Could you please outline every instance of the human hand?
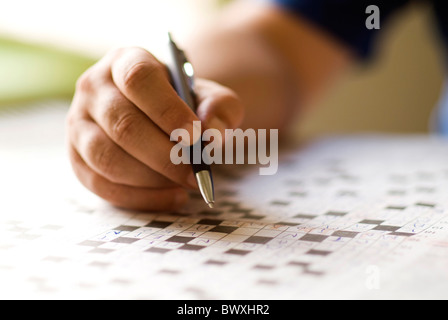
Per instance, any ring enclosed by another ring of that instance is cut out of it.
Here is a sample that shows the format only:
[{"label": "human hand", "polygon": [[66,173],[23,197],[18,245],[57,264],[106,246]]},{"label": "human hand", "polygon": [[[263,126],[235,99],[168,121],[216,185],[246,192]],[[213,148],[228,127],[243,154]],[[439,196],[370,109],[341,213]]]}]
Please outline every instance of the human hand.
[{"label": "human hand", "polygon": [[173,130],[183,128],[193,137],[193,121],[202,121],[203,129],[218,129],[224,138],[224,129],[237,127],[241,123],[243,116],[243,107],[237,95],[231,90],[212,81],[197,79],[195,89],[198,101],[198,106],[196,114],[182,101],[170,84],[168,71],[165,66],[146,50],[139,48],[124,48],[110,52],[81,76],[77,82],[75,94],[67,118],[66,124],[70,158],[75,174],[84,186],[100,197],[116,206],[137,210],[160,211],[174,210],[183,206],[188,200],[188,189],[198,188],[190,166],[185,164],[175,165],[170,161],[170,151],[176,142],[170,141],[170,135]]}]

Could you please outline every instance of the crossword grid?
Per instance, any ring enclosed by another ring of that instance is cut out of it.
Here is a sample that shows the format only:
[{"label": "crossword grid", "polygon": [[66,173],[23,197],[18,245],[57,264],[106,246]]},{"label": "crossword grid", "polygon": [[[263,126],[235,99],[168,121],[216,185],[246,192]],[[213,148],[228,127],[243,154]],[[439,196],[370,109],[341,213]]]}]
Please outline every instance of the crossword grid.
[{"label": "crossword grid", "polygon": [[[106,254],[131,244],[144,248],[144,252],[164,254],[174,250],[200,251],[220,241],[220,245],[226,244],[230,248],[223,252],[227,254],[244,256],[258,249],[264,245],[279,248],[291,245],[293,239],[296,243],[304,242],[320,244],[319,248],[332,247],[333,243],[344,243],[369,230],[378,232],[384,237],[410,237],[416,233],[396,231],[401,229],[401,226],[383,225],[384,221],[364,219],[344,230],[337,230],[326,227],[318,228],[310,228],[307,224],[284,222],[279,222],[275,224],[267,224],[245,220],[224,220],[213,218],[188,218],[182,217],[172,221],[154,219],[143,226],[121,225],[80,243],[78,245],[92,247],[91,253],[102,253]],[[331,254],[332,250],[310,249],[305,254],[324,256]],[[292,217],[297,219],[312,221],[316,216],[299,214]],[[327,216],[343,216],[347,213],[335,212],[327,212]],[[220,263],[210,260],[206,263]]]},{"label": "crossword grid", "polygon": [[[0,224],[0,269],[3,279],[19,277],[24,288],[38,295],[73,294],[101,294],[113,297],[126,295],[148,298],[282,297],[309,296],[311,288],[339,287],[359,280],[368,265],[394,266],[399,262],[421,255],[420,246],[431,242],[444,247],[447,233],[446,191],[448,187],[448,167],[445,144],[426,147],[437,156],[427,163],[417,160],[397,166],[393,163],[414,157],[414,147],[392,155],[387,146],[371,143],[369,152],[359,151],[350,140],[347,147],[330,144],[306,151],[287,154],[282,160],[278,175],[270,178],[251,175],[251,168],[231,175],[221,174],[217,177],[217,209],[206,209],[199,194],[193,193],[191,203],[181,211],[173,213],[153,213],[127,212],[106,206],[99,208],[91,207],[78,200],[69,199],[63,210],[70,211],[69,219],[7,219]],[[378,150],[389,157],[386,162],[365,161]],[[26,268],[21,259],[34,268]],[[162,293],[152,288],[165,288]]]},{"label": "crossword grid", "polygon": [[[249,208],[239,208],[239,202],[233,199],[222,200],[219,206],[220,210],[206,210],[192,216],[189,212],[166,215],[147,221],[139,221],[139,226],[131,223],[118,226],[81,243],[78,245],[91,247],[89,253],[108,254],[131,245],[139,247],[142,252],[158,255],[174,254],[181,251],[187,252],[193,256],[204,256],[202,264],[224,268],[238,261],[251,261],[247,266],[248,270],[264,271],[268,274],[277,268],[289,267],[295,269],[298,274],[320,278],[333,270],[326,268],[325,257],[331,257],[332,262],[336,261],[338,252],[343,257],[356,246],[363,248],[374,247],[384,247],[384,243],[398,245],[427,228],[441,218],[437,215],[429,219],[420,220],[410,215],[399,221],[399,225],[392,225],[390,221],[377,219],[378,214],[374,214],[372,219],[362,219],[355,221],[351,219],[348,211],[328,211],[320,215],[316,215],[299,213],[286,217],[285,221],[265,222],[270,216],[262,215]],[[394,216],[400,215],[407,210],[433,210],[438,207],[432,203],[418,202],[410,206],[387,205],[382,210],[386,212],[392,212]],[[275,279],[264,279],[262,274],[255,282],[256,284],[274,286],[280,283]],[[269,203],[271,207],[284,207],[290,204],[285,200],[274,200]],[[183,272],[177,266],[159,271],[170,274],[177,274]],[[200,197],[195,197],[199,208],[201,203]],[[233,195],[227,191],[223,194]]]}]

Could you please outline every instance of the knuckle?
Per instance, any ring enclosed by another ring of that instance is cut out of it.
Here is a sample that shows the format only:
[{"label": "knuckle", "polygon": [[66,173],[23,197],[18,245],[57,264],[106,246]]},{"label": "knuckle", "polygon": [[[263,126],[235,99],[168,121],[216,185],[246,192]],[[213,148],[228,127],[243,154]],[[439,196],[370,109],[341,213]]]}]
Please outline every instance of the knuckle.
[{"label": "knuckle", "polygon": [[96,170],[100,172],[102,176],[109,178],[115,176],[115,159],[113,150],[104,143],[102,138],[98,135],[92,135],[90,138],[86,147],[86,156],[88,160],[92,163],[92,166],[96,168]]},{"label": "knuckle", "polygon": [[81,92],[86,92],[86,93],[94,91],[93,90],[94,84],[91,78],[91,72],[92,71],[88,70],[85,72],[77,79],[75,89],[76,87],[76,91]]},{"label": "knuckle", "polygon": [[133,64],[128,68],[124,75],[123,81],[124,87],[128,90],[137,90],[141,88],[144,84],[145,80],[153,76],[156,76],[162,73],[162,65],[158,62],[145,60],[147,61],[140,61]]},{"label": "knuckle", "polygon": [[94,160],[98,169],[104,177],[113,182],[116,182],[117,172],[117,167],[115,163],[115,159],[114,154],[111,149],[107,147],[103,147],[98,150],[94,151],[95,153]]},{"label": "knuckle", "polygon": [[134,141],[139,135],[137,131],[139,126],[140,118],[138,114],[130,112],[127,112],[117,117],[117,118],[112,125],[111,133],[112,135],[112,139],[121,144],[127,144]]},{"label": "knuckle", "polygon": [[100,100],[98,99],[99,103],[103,105],[102,113],[103,111],[102,117],[103,116],[112,121],[111,124],[117,121],[121,113],[125,112],[130,109],[132,109],[132,105],[129,100],[124,97],[117,88],[113,87],[103,90]]}]

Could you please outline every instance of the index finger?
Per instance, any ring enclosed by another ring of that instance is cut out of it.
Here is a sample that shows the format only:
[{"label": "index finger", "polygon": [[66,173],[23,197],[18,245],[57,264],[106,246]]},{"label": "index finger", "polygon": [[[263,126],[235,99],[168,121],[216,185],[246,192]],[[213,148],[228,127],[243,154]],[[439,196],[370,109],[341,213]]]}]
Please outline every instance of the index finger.
[{"label": "index finger", "polygon": [[178,96],[171,84],[169,74],[165,66],[146,50],[139,48],[134,48],[125,51],[116,59],[112,65],[111,70],[113,81],[122,93],[128,99],[142,111],[163,131],[169,135],[176,129],[182,128],[187,130],[191,137],[193,137],[194,121],[199,121],[199,119],[186,103]]}]

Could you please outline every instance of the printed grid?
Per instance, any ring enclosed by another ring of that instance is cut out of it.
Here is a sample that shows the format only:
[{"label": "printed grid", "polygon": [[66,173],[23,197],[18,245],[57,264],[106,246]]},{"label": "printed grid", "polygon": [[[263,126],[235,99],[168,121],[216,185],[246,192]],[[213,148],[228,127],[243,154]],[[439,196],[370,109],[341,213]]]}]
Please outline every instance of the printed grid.
[{"label": "printed grid", "polygon": [[[269,179],[254,175],[250,168],[234,174],[220,173],[217,180],[217,209],[204,209],[204,204],[199,194],[192,194],[192,200],[188,207],[179,212],[163,213],[130,213],[106,206],[101,209],[86,207],[81,201],[71,199],[64,209],[71,211],[73,220],[60,219],[56,221],[11,219],[2,221],[0,253],[10,258],[28,246],[32,249],[38,248],[37,253],[28,259],[35,268],[26,270],[3,258],[0,269],[6,276],[16,274],[25,280],[24,288],[30,287],[34,293],[53,295],[68,291],[94,295],[111,287],[126,288],[127,295],[134,290],[136,297],[152,298],[175,297],[213,298],[228,297],[258,297],[256,293],[264,291],[264,297],[277,297],[281,289],[284,297],[298,297],[311,287],[344,280],[354,271],[362,271],[370,264],[395,263],[401,259],[422,253],[416,250],[423,243],[429,242],[444,245],[447,232],[446,190],[448,190],[448,167],[445,143],[427,147],[435,155],[430,162],[415,161],[407,162],[405,167],[390,164],[414,157],[414,146],[379,164],[377,155],[371,163],[365,160],[374,154],[389,154],[387,146],[371,143],[367,155],[356,148],[360,145],[349,140],[348,147],[331,144],[305,152],[294,152],[283,157],[278,175]],[[70,224],[81,213],[99,223],[81,224],[78,229],[86,228],[82,235],[75,235]],[[162,293],[149,290],[153,282],[169,289]],[[71,281],[66,275],[75,269],[79,270],[78,279]],[[38,245],[40,241],[54,244],[48,250]],[[304,280],[306,290],[293,283]],[[51,270],[61,272],[57,278]],[[116,296],[120,297],[126,292],[121,290]]]}]

